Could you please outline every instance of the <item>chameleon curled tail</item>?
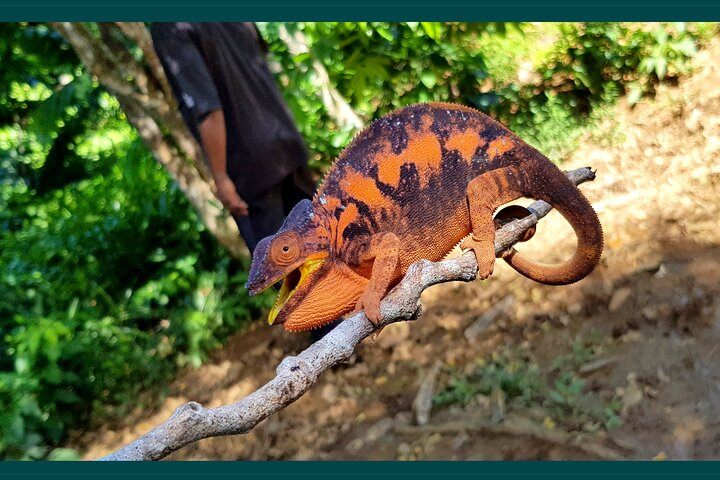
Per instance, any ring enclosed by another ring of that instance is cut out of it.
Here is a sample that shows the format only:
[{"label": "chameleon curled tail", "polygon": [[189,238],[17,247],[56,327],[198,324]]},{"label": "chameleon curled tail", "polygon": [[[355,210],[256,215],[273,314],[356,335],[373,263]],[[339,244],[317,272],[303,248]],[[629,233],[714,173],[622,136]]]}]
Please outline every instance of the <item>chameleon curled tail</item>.
[{"label": "chameleon curled tail", "polygon": [[557,210],[568,222],[573,229],[577,238],[577,247],[573,256],[564,262],[557,264],[546,264],[533,261],[513,248],[504,254],[502,258],[516,271],[530,279],[549,285],[563,285],[577,282],[592,272],[599,262],[603,249],[603,232],[598,216],[589,202],[583,194],[564,174],[561,170],[540,153],[532,149],[523,177],[522,183],[529,197],[544,200]]}]

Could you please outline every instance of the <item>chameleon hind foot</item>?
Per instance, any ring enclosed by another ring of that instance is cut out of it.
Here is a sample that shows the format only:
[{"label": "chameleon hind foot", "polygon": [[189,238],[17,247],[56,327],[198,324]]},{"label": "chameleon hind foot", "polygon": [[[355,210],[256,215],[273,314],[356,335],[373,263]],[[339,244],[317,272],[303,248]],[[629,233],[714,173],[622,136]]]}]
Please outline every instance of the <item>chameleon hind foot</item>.
[{"label": "chameleon hind foot", "polygon": [[493,273],[495,260],[495,249],[493,241],[480,239],[471,234],[461,242],[460,247],[463,250],[472,250],[475,254],[478,267],[478,272],[477,277],[483,280],[487,278]]}]

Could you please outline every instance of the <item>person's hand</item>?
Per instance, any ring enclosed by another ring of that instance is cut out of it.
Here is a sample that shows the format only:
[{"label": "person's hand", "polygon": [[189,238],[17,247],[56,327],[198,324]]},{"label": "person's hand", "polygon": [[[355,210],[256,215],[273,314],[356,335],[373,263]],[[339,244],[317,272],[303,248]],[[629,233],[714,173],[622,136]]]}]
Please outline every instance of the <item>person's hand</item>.
[{"label": "person's hand", "polygon": [[215,178],[218,199],[230,213],[242,216],[247,216],[249,212],[247,203],[240,197],[232,180],[226,175],[218,177]]}]

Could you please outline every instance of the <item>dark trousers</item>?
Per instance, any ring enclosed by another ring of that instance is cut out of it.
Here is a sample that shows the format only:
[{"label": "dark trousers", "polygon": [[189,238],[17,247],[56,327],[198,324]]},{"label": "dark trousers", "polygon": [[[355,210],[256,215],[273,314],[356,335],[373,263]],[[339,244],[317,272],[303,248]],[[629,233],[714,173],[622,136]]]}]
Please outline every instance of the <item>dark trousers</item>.
[{"label": "dark trousers", "polygon": [[260,240],[277,232],[289,212],[301,199],[311,199],[314,191],[314,184],[311,176],[307,168],[303,167],[290,174],[279,184],[268,191],[253,198],[245,199],[249,207],[249,215],[244,217],[233,215],[242,236],[252,253]]}]

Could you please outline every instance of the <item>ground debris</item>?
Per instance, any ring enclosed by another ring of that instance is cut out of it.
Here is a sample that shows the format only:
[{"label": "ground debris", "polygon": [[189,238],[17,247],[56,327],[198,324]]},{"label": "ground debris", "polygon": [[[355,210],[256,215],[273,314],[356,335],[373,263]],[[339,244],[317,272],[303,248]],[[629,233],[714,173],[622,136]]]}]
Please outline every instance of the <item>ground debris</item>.
[{"label": "ground debris", "polygon": [[514,302],[514,295],[508,295],[498,302],[488,310],[481,315],[477,320],[464,331],[465,338],[469,341],[473,341],[486,331],[487,331],[494,321],[502,315],[507,313]]},{"label": "ground debris", "polygon": [[415,413],[415,418],[418,425],[424,425],[428,423],[430,418],[430,414],[432,407],[432,400],[434,392],[436,380],[442,366],[440,362],[435,362],[423,380],[412,405]]}]

